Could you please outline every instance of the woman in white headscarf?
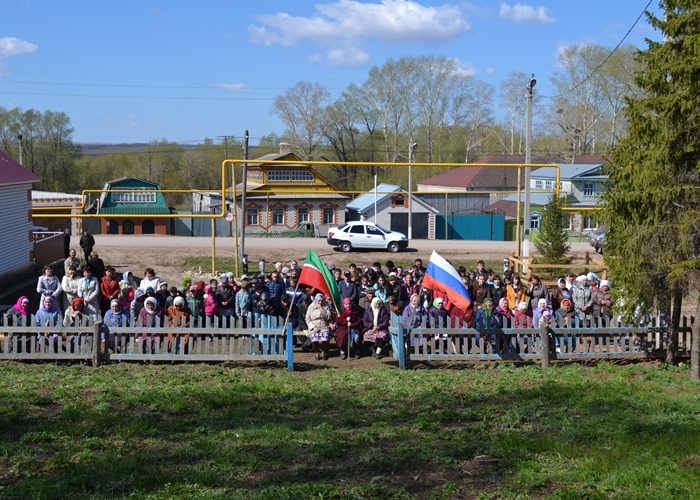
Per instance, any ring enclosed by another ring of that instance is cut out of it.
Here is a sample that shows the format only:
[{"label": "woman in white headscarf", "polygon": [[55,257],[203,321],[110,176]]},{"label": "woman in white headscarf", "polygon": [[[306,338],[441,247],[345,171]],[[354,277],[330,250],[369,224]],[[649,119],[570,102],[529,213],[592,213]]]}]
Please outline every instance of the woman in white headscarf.
[{"label": "woman in white headscarf", "polygon": [[333,314],[324,295],[319,293],[314,298],[313,302],[310,304],[306,314],[306,321],[308,328],[309,335],[317,360],[327,360],[329,347],[330,331],[335,329],[335,324]]},{"label": "woman in white headscarf", "polygon": [[365,312],[363,319],[364,329],[364,341],[374,343],[375,351],[373,355],[376,359],[380,359],[383,355],[382,350],[387,345],[389,337],[389,314],[383,306],[382,300],[378,298],[373,298],[371,305]]},{"label": "woman in white headscarf", "polygon": [[[144,307],[139,311],[138,326],[149,328],[163,329],[164,323],[164,310],[158,305],[157,300],[153,297],[147,297],[144,302]],[[148,334],[145,330],[141,335],[142,347],[142,352],[146,354],[146,346]],[[156,334],[153,330],[151,333],[151,354],[155,353],[155,346]],[[162,329],[159,338],[162,340],[163,334]]]}]

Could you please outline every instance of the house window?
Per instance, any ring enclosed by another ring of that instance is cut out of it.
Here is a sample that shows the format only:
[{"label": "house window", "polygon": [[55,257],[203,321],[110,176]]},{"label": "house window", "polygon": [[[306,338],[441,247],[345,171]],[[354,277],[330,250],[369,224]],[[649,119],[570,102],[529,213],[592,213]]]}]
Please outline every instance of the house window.
[{"label": "house window", "polygon": [[331,225],[335,223],[335,216],[334,218],[335,213],[334,209],[331,207],[327,207],[323,209],[323,224]]},{"label": "house window", "polygon": [[258,214],[259,213],[257,208],[248,208],[247,211],[247,225],[251,226],[258,225],[259,225]]},{"label": "house window", "polygon": [[545,189],[548,190],[553,190],[554,188],[554,182],[552,181],[546,181],[545,184]]},{"label": "house window", "polygon": [[287,170],[269,170],[267,173],[267,178],[268,182],[280,182],[299,181],[310,182],[314,181],[314,176],[311,172],[304,170],[295,170],[291,171]]},{"label": "house window", "polygon": [[272,212],[272,224],[275,225],[283,225],[284,223],[284,210],[281,208],[274,208]]},{"label": "house window", "polygon": [[530,217],[530,229],[533,230],[539,230],[540,228],[541,222],[541,218],[542,218],[541,214],[537,212],[533,212]]},{"label": "house window", "polygon": [[543,181],[541,180],[535,180],[535,189],[540,190],[543,188]]},{"label": "house window", "polygon": [[583,197],[591,197],[595,196],[595,182],[589,181],[583,183]]},{"label": "house window", "polygon": [[299,208],[297,212],[297,218],[299,223],[304,222],[308,222],[309,220],[309,209],[307,208]]},{"label": "house window", "polygon": [[314,182],[314,176],[311,172],[303,170],[295,170],[291,172],[291,181],[297,181]]},{"label": "house window", "polygon": [[583,220],[583,230],[587,231],[590,230],[594,229],[596,227],[594,222],[592,218],[590,217],[584,217]]},{"label": "house window", "polygon": [[144,188],[116,188],[117,190],[129,192],[111,192],[111,198],[113,202],[126,203],[156,203],[156,193],[152,191],[148,191]]}]

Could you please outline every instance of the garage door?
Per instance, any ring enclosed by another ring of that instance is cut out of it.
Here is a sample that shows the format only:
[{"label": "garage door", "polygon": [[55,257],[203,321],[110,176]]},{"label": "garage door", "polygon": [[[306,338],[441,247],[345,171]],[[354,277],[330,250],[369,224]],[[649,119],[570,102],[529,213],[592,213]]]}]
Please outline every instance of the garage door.
[{"label": "garage door", "polygon": [[[429,231],[429,213],[414,213],[412,216],[412,239],[428,239]],[[408,236],[408,213],[391,213],[391,230],[400,232]]]}]

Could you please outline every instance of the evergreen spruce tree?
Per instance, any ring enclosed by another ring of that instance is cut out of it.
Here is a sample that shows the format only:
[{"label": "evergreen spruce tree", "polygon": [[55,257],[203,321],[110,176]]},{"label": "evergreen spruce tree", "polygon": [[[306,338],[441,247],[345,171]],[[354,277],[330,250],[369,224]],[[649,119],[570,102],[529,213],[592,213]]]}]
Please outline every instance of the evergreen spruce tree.
[{"label": "evergreen spruce tree", "polygon": [[[663,0],[664,20],[647,13],[650,24],[664,35],[664,42],[647,40],[648,48],[639,52],[638,57],[643,69],[636,77],[637,84],[644,93],[644,97],[627,99],[628,135],[621,139],[613,155],[613,160],[605,169],[610,181],[603,196],[603,219],[607,228],[605,258],[613,276],[615,289],[624,293],[626,312],[631,313],[637,305],[671,304],[671,330],[666,362],[676,362],[678,333],[683,298],[697,290],[700,249],[700,4],[697,0]],[[696,378],[698,371],[698,327],[700,321],[696,321],[693,343]],[[700,318],[700,309],[695,317]]]},{"label": "evergreen spruce tree", "polygon": [[562,209],[562,201],[556,197],[556,194],[552,194],[549,202],[544,208],[543,218],[540,230],[540,239],[534,243],[538,251],[542,254],[544,263],[559,264],[569,263],[571,259],[567,259],[566,255],[570,248],[568,241],[568,218]]}]

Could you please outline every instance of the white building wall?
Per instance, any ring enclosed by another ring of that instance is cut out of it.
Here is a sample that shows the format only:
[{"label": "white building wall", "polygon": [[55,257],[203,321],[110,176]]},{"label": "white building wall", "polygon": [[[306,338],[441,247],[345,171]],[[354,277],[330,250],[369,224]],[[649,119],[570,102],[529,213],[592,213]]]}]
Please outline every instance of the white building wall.
[{"label": "white building wall", "polygon": [[32,207],[31,196],[27,194],[31,192],[31,183],[7,186],[0,186],[0,229],[0,240],[4,246],[3,257],[0,261],[0,276],[10,272],[23,270],[32,263],[33,238],[31,238],[32,228],[31,211]]}]

